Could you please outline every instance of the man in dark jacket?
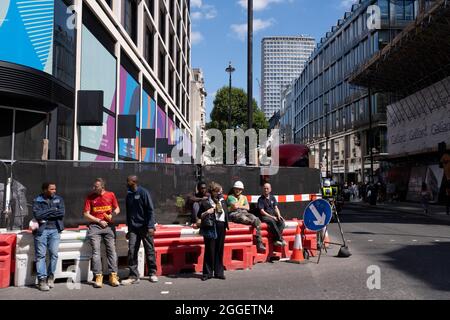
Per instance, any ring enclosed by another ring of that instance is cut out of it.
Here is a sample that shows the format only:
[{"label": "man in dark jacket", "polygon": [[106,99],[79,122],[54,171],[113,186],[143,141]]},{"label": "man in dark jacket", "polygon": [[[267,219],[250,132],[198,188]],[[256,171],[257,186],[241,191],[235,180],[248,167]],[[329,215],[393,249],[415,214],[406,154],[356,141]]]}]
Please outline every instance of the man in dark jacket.
[{"label": "man in dark jacket", "polygon": [[135,284],[139,282],[138,259],[138,254],[141,242],[143,240],[150,282],[159,282],[156,275],[157,269],[154,245],[155,223],[154,208],[152,200],[148,190],[138,185],[138,177],[134,175],[128,177],[127,181],[128,191],[126,199],[126,211],[128,231],[127,237],[129,241],[129,246],[128,259],[130,271],[130,275],[129,279],[122,281],[123,285]]},{"label": "man in dark jacket", "polygon": [[[54,273],[56,269],[58,258],[58,250],[60,239],[60,234],[64,228],[63,220],[65,212],[64,200],[56,194],[56,184],[51,182],[47,182],[42,185],[43,193],[33,200],[33,213],[34,219],[38,222],[39,228],[33,231],[35,248],[36,266],[38,281],[38,289],[42,291],[48,291],[54,287]],[[50,255],[50,262],[48,268],[46,262],[47,248]]]}]

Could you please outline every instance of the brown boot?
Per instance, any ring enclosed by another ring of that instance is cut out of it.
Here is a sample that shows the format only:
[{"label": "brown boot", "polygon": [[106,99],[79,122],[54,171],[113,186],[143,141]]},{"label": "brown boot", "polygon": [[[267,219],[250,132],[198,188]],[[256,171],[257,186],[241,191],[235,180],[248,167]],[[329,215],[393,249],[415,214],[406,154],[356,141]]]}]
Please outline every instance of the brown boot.
[{"label": "brown boot", "polygon": [[103,275],[101,274],[96,274],[95,277],[94,288],[102,288],[103,286]]},{"label": "brown boot", "polygon": [[111,273],[109,277],[109,282],[111,286],[116,287],[120,286],[119,278],[117,274],[118,273]]}]

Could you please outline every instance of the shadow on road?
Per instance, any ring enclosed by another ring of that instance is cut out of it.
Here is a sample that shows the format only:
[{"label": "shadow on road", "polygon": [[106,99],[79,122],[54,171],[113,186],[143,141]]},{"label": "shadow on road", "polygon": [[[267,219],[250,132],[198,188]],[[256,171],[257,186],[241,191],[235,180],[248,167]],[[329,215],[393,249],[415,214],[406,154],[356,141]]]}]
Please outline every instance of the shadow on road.
[{"label": "shadow on road", "polygon": [[341,222],[346,223],[376,223],[399,224],[411,224],[434,225],[450,226],[450,221],[437,219],[432,216],[426,216],[422,214],[409,213],[401,212],[385,211],[376,207],[371,207],[363,208],[355,206],[347,205],[339,215]]},{"label": "shadow on road", "polygon": [[385,262],[390,264],[396,269],[406,273],[424,282],[434,289],[444,291],[450,291],[450,277],[449,273],[450,257],[450,243],[433,243],[435,244],[423,245],[414,245],[403,247],[397,250],[389,252],[385,254],[390,259]]}]

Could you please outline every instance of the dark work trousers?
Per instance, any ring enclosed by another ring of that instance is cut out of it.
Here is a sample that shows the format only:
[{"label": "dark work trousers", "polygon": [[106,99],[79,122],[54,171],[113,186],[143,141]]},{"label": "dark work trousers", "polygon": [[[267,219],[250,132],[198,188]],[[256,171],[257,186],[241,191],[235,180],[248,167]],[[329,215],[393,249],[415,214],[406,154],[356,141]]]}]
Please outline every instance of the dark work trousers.
[{"label": "dark work trousers", "polygon": [[143,241],[147,266],[148,270],[148,275],[156,275],[157,269],[155,253],[154,241],[153,237],[148,234],[148,228],[145,227],[141,229],[130,229],[129,234],[129,241],[128,262],[130,270],[130,278],[139,278],[138,263],[138,254],[140,247],[141,241]]},{"label": "dark work trousers", "polygon": [[217,221],[216,222],[217,239],[204,238],[205,248],[204,260],[203,267],[203,275],[213,277],[213,271],[215,276],[224,276],[224,271],[223,258],[224,252],[225,234],[226,232],[225,227],[225,223]]},{"label": "dark work trousers", "polygon": [[284,221],[278,221],[272,218],[264,216],[261,216],[260,221],[267,224],[270,232],[272,234],[274,242],[275,241],[281,241],[283,240],[283,236],[282,236],[285,225]]}]

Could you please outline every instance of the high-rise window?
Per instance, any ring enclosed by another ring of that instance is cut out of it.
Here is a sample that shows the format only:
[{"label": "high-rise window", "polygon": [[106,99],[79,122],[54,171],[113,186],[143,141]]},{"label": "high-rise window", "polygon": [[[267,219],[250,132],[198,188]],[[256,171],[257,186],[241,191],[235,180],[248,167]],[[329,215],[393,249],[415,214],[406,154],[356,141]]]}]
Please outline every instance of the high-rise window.
[{"label": "high-rise window", "polygon": [[163,2],[160,2],[160,6],[159,21],[159,31],[164,42],[166,41],[165,36],[166,38],[166,14]]},{"label": "high-rise window", "polygon": [[[158,63],[158,71],[159,79],[164,86],[165,84],[165,69],[166,65],[165,60],[165,55],[163,49],[160,49]],[[160,48],[163,48],[161,42],[160,44]]]},{"label": "high-rise window", "polygon": [[151,29],[147,27],[146,29],[145,40],[145,57],[146,61],[147,61],[152,69],[154,69],[154,33]]},{"label": "high-rise window", "polygon": [[135,1],[136,0],[122,0],[122,24],[127,32],[135,44],[137,41],[137,5]]}]

